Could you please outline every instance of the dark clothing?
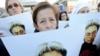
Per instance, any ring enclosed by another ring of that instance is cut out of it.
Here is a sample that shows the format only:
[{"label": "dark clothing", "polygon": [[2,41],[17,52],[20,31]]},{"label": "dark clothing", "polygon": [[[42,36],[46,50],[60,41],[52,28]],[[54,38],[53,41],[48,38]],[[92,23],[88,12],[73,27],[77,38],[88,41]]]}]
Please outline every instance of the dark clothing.
[{"label": "dark clothing", "polygon": [[100,56],[100,47],[99,47],[96,52],[94,56]]},{"label": "dark clothing", "polygon": [[97,49],[96,45],[90,44],[84,42],[82,45],[79,56],[94,56],[94,55],[96,51],[96,47]]},{"label": "dark clothing", "polygon": [[0,40],[0,56],[10,56],[10,55],[7,50],[1,39]]},{"label": "dark clothing", "polygon": [[36,29],[34,31],[35,33],[40,31]]}]

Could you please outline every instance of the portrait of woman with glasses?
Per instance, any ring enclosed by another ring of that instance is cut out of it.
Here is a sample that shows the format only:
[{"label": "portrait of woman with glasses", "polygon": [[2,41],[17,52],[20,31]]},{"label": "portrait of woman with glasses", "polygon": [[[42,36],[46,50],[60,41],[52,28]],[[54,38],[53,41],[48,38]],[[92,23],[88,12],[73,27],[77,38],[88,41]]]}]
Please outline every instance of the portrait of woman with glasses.
[{"label": "portrait of woman with glasses", "polygon": [[20,0],[6,0],[5,5],[6,10],[7,12],[10,16],[22,13],[24,11],[23,7],[19,1]]}]

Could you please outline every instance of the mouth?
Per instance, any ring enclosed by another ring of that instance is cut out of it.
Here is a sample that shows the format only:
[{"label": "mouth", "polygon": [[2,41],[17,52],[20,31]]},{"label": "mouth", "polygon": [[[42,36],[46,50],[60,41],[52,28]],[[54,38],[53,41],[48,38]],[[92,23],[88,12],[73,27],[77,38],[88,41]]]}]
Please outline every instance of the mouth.
[{"label": "mouth", "polygon": [[92,38],[87,40],[90,42],[93,42],[94,39]]},{"label": "mouth", "polygon": [[14,14],[18,14],[18,12],[16,11],[14,11]]},{"label": "mouth", "polygon": [[14,11],[14,13],[17,13],[17,11]]}]

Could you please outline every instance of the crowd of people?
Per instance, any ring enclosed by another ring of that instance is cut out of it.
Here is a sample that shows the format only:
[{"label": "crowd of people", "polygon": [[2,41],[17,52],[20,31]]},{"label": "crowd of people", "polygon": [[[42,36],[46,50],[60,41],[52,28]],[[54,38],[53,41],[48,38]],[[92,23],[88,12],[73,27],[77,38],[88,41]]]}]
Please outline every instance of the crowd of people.
[{"label": "crowd of people", "polygon": [[[33,32],[37,32],[49,30],[58,29],[58,24],[59,22],[57,21],[69,21],[70,20],[67,12],[69,12],[63,9],[64,10],[60,10],[59,5],[60,4],[56,4],[52,5],[47,2],[41,2],[37,5],[36,5],[32,13],[33,23],[34,23],[35,31]],[[10,16],[11,16],[25,12],[24,11],[24,9],[22,5],[19,0],[6,0],[5,5],[6,10],[9,15]],[[88,13],[92,12],[92,5],[88,3],[77,3],[73,10],[72,11],[71,15],[72,14],[77,14],[84,13]],[[98,5],[98,9],[97,9],[99,13],[100,9],[100,2]]]},{"label": "crowd of people", "polygon": [[[60,21],[66,21],[66,22],[70,20],[68,14],[66,10],[60,11],[59,7],[57,7],[57,3],[55,6],[50,4],[51,3],[45,2],[39,2],[41,3],[37,4],[32,12],[33,25],[35,29],[34,32],[40,32],[45,31],[58,29],[59,20]],[[95,54],[96,50],[96,45],[94,45],[92,44],[96,35],[96,34],[98,31],[100,25],[97,23],[95,23],[91,21],[91,25],[90,23],[87,27],[86,25],[85,35],[84,42],[82,45],[82,46],[79,56],[90,56]],[[5,8],[9,16],[12,16],[18,14],[24,13],[24,9],[19,0],[6,0],[5,4]],[[56,47],[58,46],[54,47],[50,46],[48,48],[48,44],[50,43],[47,43],[43,44],[43,49],[46,49],[44,50],[41,49],[40,51],[42,52],[37,54],[39,55],[36,56],[47,56],[47,54],[49,54],[53,55],[55,53],[59,56],[66,56],[67,51],[64,48],[60,47]],[[88,3],[77,3],[73,10],[71,14],[76,14],[87,13],[91,13],[92,11],[92,5]],[[20,24],[16,24],[12,25],[11,29],[8,30],[14,35],[18,35],[25,34],[25,30],[24,32],[25,28],[24,25]],[[100,3],[96,6],[98,7],[97,10],[99,13],[100,11]],[[85,52],[88,52],[86,55]],[[16,32],[13,31],[18,31]],[[16,30],[15,28],[16,26]],[[21,30],[18,30],[19,29]],[[55,44],[56,46],[56,43]]]},{"label": "crowd of people", "polygon": [[[32,16],[35,29],[34,33],[35,32],[44,31],[49,30],[58,29],[58,24],[59,22],[57,21],[69,21],[70,19],[69,18],[68,11],[63,9],[64,10],[60,10],[59,5],[58,3],[53,5],[52,5],[47,2],[40,2],[39,4],[35,6],[34,10],[32,12]],[[6,0],[5,4],[5,8],[9,16],[11,16],[22,13],[24,12],[24,8],[22,4],[21,4],[19,0]],[[92,5],[88,3],[77,3],[73,9],[71,14],[75,14],[86,13],[91,13],[92,11]],[[100,2],[97,7],[99,7],[97,9],[99,13],[100,10]]]}]

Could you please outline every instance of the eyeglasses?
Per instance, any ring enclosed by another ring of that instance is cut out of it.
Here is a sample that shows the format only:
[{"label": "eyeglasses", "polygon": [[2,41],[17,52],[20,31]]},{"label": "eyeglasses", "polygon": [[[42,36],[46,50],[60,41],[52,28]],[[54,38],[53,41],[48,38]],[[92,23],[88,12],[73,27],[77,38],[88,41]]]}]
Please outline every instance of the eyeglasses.
[{"label": "eyeglasses", "polygon": [[9,5],[8,8],[9,9],[13,8],[13,6],[16,7],[20,6],[16,3],[12,4],[14,5]]}]

